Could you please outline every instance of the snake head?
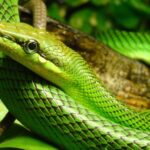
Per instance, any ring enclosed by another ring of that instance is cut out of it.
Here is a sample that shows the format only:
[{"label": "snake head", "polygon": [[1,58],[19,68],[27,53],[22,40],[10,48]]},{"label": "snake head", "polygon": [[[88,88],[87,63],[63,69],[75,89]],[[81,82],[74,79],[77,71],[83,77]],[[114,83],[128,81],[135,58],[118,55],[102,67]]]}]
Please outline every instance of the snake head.
[{"label": "snake head", "polygon": [[82,57],[57,39],[52,33],[49,33],[44,30],[33,28],[32,26],[22,23],[17,23],[13,24],[7,23],[2,23],[4,24],[0,24],[0,48],[5,54],[9,56],[16,61],[22,64],[31,70],[48,80],[56,84],[61,87],[63,87],[73,82],[77,83],[76,76],[81,77],[81,75],[87,66],[85,61],[81,58]]}]

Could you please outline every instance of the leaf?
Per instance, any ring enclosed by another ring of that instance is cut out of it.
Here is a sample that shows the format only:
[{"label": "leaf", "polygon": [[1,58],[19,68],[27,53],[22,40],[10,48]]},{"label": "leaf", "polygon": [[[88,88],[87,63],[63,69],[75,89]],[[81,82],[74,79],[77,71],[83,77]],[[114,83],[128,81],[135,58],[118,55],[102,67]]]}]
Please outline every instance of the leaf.
[{"label": "leaf", "polygon": [[111,27],[111,23],[107,16],[106,15],[105,10],[103,9],[99,9],[101,10],[97,10],[96,18],[97,22],[97,28],[99,32],[106,31]]},{"label": "leaf", "polygon": [[104,5],[108,4],[110,0],[91,0],[92,3],[99,6],[100,5]]},{"label": "leaf", "polygon": [[75,7],[83,4],[89,1],[90,0],[65,0],[66,3],[71,6]]},{"label": "leaf", "polygon": [[7,112],[7,109],[4,105],[0,99],[0,121],[1,121]]},{"label": "leaf", "polygon": [[150,13],[150,7],[147,3],[146,5],[146,1],[144,4],[144,2],[140,0],[135,0],[137,1],[133,0],[130,0],[129,2],[131,5],[133,7],[139,11],[141,11],[141,12],[146,14],[149,15]]},{"label": "leaf", "polygon": [[128,29],[132,29],[137,27],[140,21],[140,19],[138,15],[136,13],[130,6],[131,5],[127,5],[129,4],[125,2],[123,4],[123,2],[121,3],[114,3],[114,4],[112,3],[109,8],[110,10],[111,15],[115,17],[114,18],[118,25],[124,26],[123,27]]},{"label": "leaf", "polygon": [[64,17],[66,13],[66,12],[65,8],[61,7],[56,3],[51,3],[53,4],[49,5],[48,10],[48,16],[49,16],[57,20],[64,22]]},{"label": "leaf", "polygon": [[0,150],[4,150],[4,148],[11,149],[11,148],[15,149],[32,150],[58,150],[58,149],[43,141],[32,134],[26,129],[24,127],[17,124],[15,124],[7,130],[5,134],[0,137]]},{"label": "leaf", "polygon": [[83,32],[90,33],[92,29],[92,27],[90,23],[90,18],[91,20],[92,14],[93,14],[92,9],[84,8],[86,9],[81,9],[81,10],[74,13],[71,17],[69,21],[71,26],[73,26],[75,28],[82,30]]}]

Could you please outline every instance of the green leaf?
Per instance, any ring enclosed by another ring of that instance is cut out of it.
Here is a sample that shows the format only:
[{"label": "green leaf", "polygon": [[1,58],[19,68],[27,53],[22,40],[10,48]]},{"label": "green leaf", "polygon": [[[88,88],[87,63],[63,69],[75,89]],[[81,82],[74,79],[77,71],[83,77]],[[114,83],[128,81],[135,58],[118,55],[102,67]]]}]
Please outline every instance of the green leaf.
[{"label": "green leaf", "polygon": [[111,23],[107,16],[106,15],[105,11],[103,10],[105,9],[100,9],[99,11],[98,9],[96,16],[97,24],[96,28],[97,28],[99,32],[106,31],[111,27]]},{"label": "green leaf", "polygon": [[136,13],[130,6],[131,5],[127,5],[129,4],[125,2],[123,4],[123,2],[121,3],[114,3],[114,4],[112,3],[109,8],[110,8],[110,12],[112,16],[113,16],[117,24],[123,27],[128,29],[132,29],[137,27],[140,21],[139,17]]},{"label": "green leaf", "polygon": [[64,17],[66,13],[66,11],[64,7],[60,7],[57,3],[51,3],[53,4],[49,5],[48,10],[48,16],[49,16],[57,20],[64,22]]},{"label": "green leaf", "polygon": [[150,6],[143,2],[143,1],[138,0],[134,1],[136,0],[130,0],[129,2],[131,5],[133,7],[139,11],[142,11],[140,12],[145,13],[149,15],[150,13]]},{"label": "green leaf", "polygon": [[43,141],[32,134],[28,130],[21,126],[16,124],[15,124],[7,130],[5,134],[0,137],[0,150],[5,148],[9,149],[13,148],[14,149],[33,150],[58,150],[58,149]]},{"label": "green leaf", "polygon": [[85,3],[89,1],[90,0],[65,0],[66,3],[71,6],[75,7]]},{"label": "green leaf", "polygon": [[92,18],[92,13],[93,13],[91,9],[86,8],[84,9],[83,9],[74,13],[71,17],[69,21],[70,25],[74,27],[75,28],[82,30],[83,32],[90,33],[92,29],[92,27],[90,22],[91,16]]},{"label": "green leaf", "polygon": [[110,0],[91,0],[91,2],[95,5],[104,5],[108,4]]},{"label": "green leaf", "polygon": [[0,99],[0,121],[1,121],[7,112],[7,109],[4,105]]}]

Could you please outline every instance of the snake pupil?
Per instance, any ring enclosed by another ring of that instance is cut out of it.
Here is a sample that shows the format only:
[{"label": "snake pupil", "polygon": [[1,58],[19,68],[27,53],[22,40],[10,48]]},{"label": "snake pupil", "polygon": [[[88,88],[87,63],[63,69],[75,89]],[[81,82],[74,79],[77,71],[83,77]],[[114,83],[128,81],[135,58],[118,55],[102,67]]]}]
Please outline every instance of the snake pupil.
[{"label": "snake pupil", "polygon": [[31,53],[29,54],[37,52],[39,45],[37,41],[35,40],[31,40],[27,41],[24,45],[24,49],[26,53]]},{"label": "snake pupil", "polygon": [[36,49],[36,43],[34,42],[30,43],[29,42],[28,47],[31,51],[32,50]]}]

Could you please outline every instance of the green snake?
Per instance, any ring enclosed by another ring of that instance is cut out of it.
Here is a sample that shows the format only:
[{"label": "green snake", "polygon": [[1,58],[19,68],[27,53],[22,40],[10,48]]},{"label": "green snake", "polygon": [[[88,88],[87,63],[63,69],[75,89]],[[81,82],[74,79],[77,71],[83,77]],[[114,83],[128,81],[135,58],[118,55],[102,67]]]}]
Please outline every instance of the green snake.
[{"label": "green snake", "polygon": [[[130,149],[150,149],[150,122],[149,111],[145,112],[136,112],[130,109],[125,105],[117,101],[103,86],[93,73],[89,66],[81,56],[58,40],[54,35],[50,34],[44,30],[34,28],[31,26],[23,23],[15,23],[4,23],[0,24],[0,50],[16,61],[14,61],[5,56],[1,56],[0,61],[0,96],[3,102],[11,113],[20,121],[31,130],[48,141],[54,143],[59,147],[65,149]],[[11,1],[8,4],[5,0],[3,1],[9,8],[13,7],[12,12],[16,9],[17,1]],[[12,18],[17,22],[17,11],[8,19]],[[36,73],[33,73],[21,65],[23,65]]]},{"label": "green snake", "polygon": [[115,30],[110,30],[106,32],[104,32],[102,33],[97,36],[98,39],[109,46],[110,47],[120,53],[126,56],[134,59],[138,59],[144,61],[149,64],[150,64],[150,34],[148,33],[134,32],[130,32]]}]

